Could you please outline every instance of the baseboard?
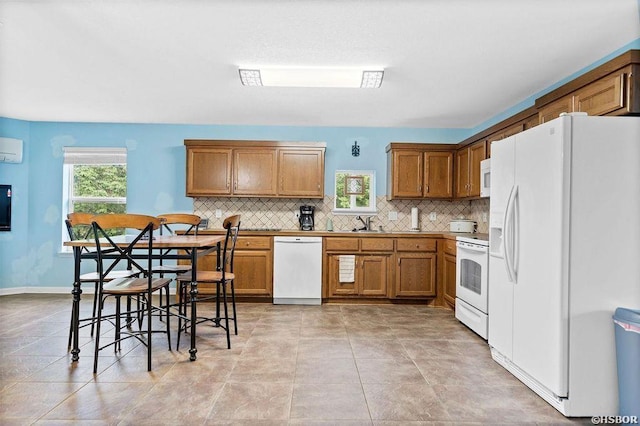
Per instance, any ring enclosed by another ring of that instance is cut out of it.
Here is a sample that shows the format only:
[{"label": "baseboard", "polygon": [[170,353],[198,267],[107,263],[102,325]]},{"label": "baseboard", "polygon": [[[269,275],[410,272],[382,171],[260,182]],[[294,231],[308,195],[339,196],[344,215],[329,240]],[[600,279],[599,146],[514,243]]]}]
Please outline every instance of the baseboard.
[{"label": "baseboard", "polygon": [[[63,287],[22,287],[0,288],[0,296],[22,294],[67,294],[71,295],[72,288],[67,286]],[[82,294],[94,294],[93,283],[91,286],[87,286],[82,290]],[[170,294],[175,295],[175,287],[171,285],[170,290]]]}]

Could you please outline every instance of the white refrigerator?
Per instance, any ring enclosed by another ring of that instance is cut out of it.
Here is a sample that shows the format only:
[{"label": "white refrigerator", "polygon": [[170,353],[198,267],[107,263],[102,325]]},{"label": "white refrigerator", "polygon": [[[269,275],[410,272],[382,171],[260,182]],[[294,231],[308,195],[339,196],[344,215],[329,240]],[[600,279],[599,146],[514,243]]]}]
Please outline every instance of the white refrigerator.
[{"label": "white refrigerator", "polygon": [[564,116],[492,144],[490,203],[489,326],[489,345],[494,359],[558,410],[566,416],[617,415],[618,397],[614,332],[612,316],[617,306],[640,309],[640,117],[590,117],[578,113]]}]

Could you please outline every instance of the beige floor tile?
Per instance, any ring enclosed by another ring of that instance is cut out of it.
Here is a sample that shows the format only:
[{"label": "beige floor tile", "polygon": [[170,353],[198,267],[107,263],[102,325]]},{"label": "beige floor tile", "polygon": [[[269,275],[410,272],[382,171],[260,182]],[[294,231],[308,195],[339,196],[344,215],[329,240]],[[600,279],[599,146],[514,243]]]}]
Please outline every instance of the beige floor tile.
[{"label": "beige floor tile", "polygon": [[250,358],[239,357],[228,378],[228,382],[248,382],[252,383],[259,382],[271,383],[275,382],[282,383],[292,383],[294,379],[296,371],[296,367],[295,358],[288,357],[282,358],[274,357],[266,358],[248,357]]},{"label": "beige floor tile", "polygon": [[356,362],[361,383],[365,384],[370,383],[425,383],[425,379],[412,360],[401,357],[386,359],[379,359],[358,358]]},{"label": "beige floor tile", "polygon": [[156,383],[151,390],[146,393],[143,398],[138,401],[130,412],[124,417],[125,421],[134,422],[139,419],[145,419],[162,424],[166,421],[179,421],[196,424],[202,424],[206,418],[210,410],[224,385],[224,382],[213,382],[205,380],[197,380],[197,381],[171,382]]},{"label": "beige floor tile", "polygon": [[353,357],[352,349],[348,339],[344,338],[302,338],[299,340],[298,351],[298,358],[323,358],[327,359],[336,358],[349,358]]},{"label": "beige floor tile", "polygon": [[409,421],[413,420],[428,421],[445,421],[450,420],[447,410],[437,397],[434,389],[425,382],[418,383],[374,384],[363,384],[365,395],[372,419],[381,420]]},{"label": "beige floor tile", "polygon": [[295,374],[295,382],[298,384],[302,383],[311,384],[332,384],[361,383],[358,374],[355,362],[353,358],[301,358],[298,359]]},{"label": "beige floor tile", "polygon": [[387,359],[398,358],[409,358],[408,354],[398,339],[375,339],[351,338],[350,341],[355,358],[383,358]]},{"label": "beige floor tile", "polygon": [[266,419],[273,420],[287,420],[289,415],[293,385],[292,383],[226,383],[209,414],[208,420],[221,420],[225,419],[242,420]]},{"label": "beige floor tile", "polygon": [[33,383],[21,382],[3,390],[0,394],[0,423],[4,423],[5,419],[8,421],[16,421],[19,419],[26,424],[39,418],[47,413],[82,387],[82,384],[69,382],[63,383]]},{"label": "beige floor tile", "polygon": [[293,398],[291,406],[291,419],[330,420],[370,420],[369,412],[360,383],[347,383],[345,384],[295,384],[293,392]]},{"label": "beige floor tile", "polygon": [[43,419],[52,420],[72,419],[81,421],[88,420],[97,420],[110,421],[123,418],[144,396],[154,385],[150,383],[88,383],[58,406],[45,415]]}]

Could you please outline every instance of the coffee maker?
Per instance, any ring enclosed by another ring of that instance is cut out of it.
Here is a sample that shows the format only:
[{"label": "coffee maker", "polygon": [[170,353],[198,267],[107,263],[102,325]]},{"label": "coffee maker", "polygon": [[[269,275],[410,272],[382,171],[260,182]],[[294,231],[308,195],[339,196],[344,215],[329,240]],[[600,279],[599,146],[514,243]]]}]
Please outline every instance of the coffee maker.
[{"label": "coffee maker", "polygon": [[314,214],[315,206],[304,205],[300,207],[300,212],[299,219],[300,229],[304,231],[312,231],[314,227]]}]

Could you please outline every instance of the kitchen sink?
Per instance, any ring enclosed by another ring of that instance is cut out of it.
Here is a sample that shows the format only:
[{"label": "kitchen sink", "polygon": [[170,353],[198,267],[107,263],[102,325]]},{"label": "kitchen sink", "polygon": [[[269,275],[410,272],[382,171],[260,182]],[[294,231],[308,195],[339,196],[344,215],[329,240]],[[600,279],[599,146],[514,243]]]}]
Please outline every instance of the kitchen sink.
[{"label": "kitchen sink", "polygon": [[374,230],[364,230],[354,229],[350,232],[363,233],[380,233],[384,231]]}]

